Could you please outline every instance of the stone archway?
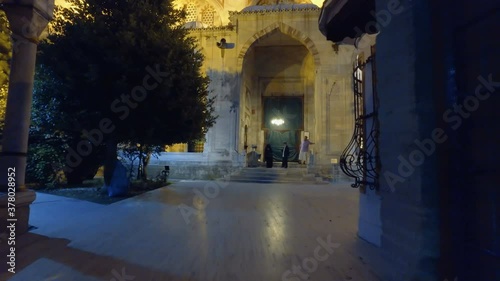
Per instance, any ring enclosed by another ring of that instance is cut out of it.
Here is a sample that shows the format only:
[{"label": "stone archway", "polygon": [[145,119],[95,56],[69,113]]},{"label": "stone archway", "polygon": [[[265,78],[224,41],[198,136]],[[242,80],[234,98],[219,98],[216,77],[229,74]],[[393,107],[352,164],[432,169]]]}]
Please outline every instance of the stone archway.
[{"label": "stone archway", "polygon": [[[242,46],[238,60],[238,67],[240,71],[242,84],[242,100],[241,107],[245,115],[250,117],[248,140],[260,149],[269,143],[273,148],[275,161],[281,161],[280,151],[285,140],[289,145],[292,159],[296,158],[303,132],[315,130],[313,117],[315,111],[314,94],[316,87],[316,71],[319,65],[319,53],[311,40],[295,29],[281,23],[275,23],[258,32]],[[239,139],[244,139],[245,135],[241,134]],[[272,123],[275,121],[281,124]],[[240,145],[245,146],[241,141]]]},{"label": "stone archway", "polygon": [[245,57],[245,56],[252,45],[259,40],[271,34],[276,30],[302,43],[309,51],[312,55],[314,59],[314,63],[317,69],[320,65],[320,56],[319,52],[314,43],[315,42],[302,32],[282,22],[276,22],[255,33],[252,37],[247,40],[240,50],[237,59],[237,69],[241,71]]}]

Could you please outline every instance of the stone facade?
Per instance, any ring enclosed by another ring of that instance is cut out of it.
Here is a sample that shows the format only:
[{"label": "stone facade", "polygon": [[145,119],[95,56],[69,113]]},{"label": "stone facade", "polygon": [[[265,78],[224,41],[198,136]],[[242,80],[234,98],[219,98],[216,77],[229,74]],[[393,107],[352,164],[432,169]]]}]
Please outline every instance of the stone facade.
[{"label": "stone facade", "polygon": [[[252,145],[257,145],[257,153],[262,153],[267,137],[264,127],[264,117],[263,98],[268,97],[300,97],[303,102],[303,120],[302,129],[296,131],[297,138],[302,138],[305,132],[316,145],[312,146],[315,162],[318,169],[331,173],[333,163],[338,160],[341,153],[349,141],[353,131],[352,98],[352,73],[353,49],[348,47],[334,48],[319,31],[317,25],[320,9],[314,4],[268,4],[248,6],[237,1],[221,4],[208,2],[216,12],[218,24],[206,22],[185,23],[191,28],[190,33],[199,43],[199,50],[206,57],[203,70],[211,79],[210,89],[216,100],[215,106],[218,117],[216,124],[207,134],[204,152],[194,156],[189,156],[192,165],[231,165],[235,167],[244,166],[245,153],[250,151]],[[170,165],[173,172],[180,164],[182,153],[165,153],[158,159],[152,159],[151,168],[155,169],[154,165]],[[177,1],[177,7],[188,7],[191,2]],[[198,15],[191,18],[199,20],[204,16]],[[221,40],[225,40],[225,45],[221,45]]]}]

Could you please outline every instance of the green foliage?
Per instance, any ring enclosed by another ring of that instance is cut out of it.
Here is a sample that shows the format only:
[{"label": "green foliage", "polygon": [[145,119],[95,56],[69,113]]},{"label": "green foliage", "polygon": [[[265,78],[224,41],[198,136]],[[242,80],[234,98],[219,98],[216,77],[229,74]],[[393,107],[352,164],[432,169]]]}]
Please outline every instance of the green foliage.
[{"label": "green foliage", "polygon": [[[146,145],[136,144],[128,142],[129,143],[121,143],[118,147],[120,151],[121,156],[126,159],[126,163],[128,163],[129,179],[134,179],[139,173],[139,164],[141,164],[143,168],[143,172],[142,177],[143,180],[147,179],[146,168],[150,161],[151,157],[158,157],[163,150],[162,146],[152,145]],[[138,166],[138,170],[134,173],[134,166]]]},{"label": "green foliage", "polygon": [[[116,143],[140,143],[145,146],[160,146],[202,138],[215,121],[213,102],[208,96],[209,79],[201,73],[203,55],[196,51],[197,46],[194,39],[187,36],[187,31],[178,24],[184,17],[184,12],[173,8],[171,0],[138,1],[134,0],[115,1],[111,0],[70,0],[71,8],[59,8],[55,11],[56,19],[52,24],[53,32],[45,43],[40,45],[41,54],[38,58],[38,70],[50,75],[43,86],[34,92],[53,97],[57,114],[40,127],[54,127],[54,132],[72,136],[69,132],[100,129],[102,120],[110,120],[110,131],[103,133],[102,143],[107,143],[105,177],[108,182],[115,159]],[[141,98],[132,98],[138,93]],[[81,138],[88,138],[84,133]]]},{"label": "green foliage", "polygon": [[[177,24],[183,19],[184,12],[174,9],[169,0],[143,1],[126,0],[122,1],[107,1],[89,0],[84,2],[72,0],[73,8],[60,9],[55,13],[60,16],[53,24],[55,32],[49,37],[50,43],[40,45],[42,53],[39,59],[40,64],[51,69],[56,79],[67,88],[64,99],[63,109],[86,114],[84,128],[98,128],[101,118],[109,118],[115,127],[112,133],[104,135],[108,138],[112,138],[117,142],[128,142],[155,145],[169,144],[202,138],[214,121],[212,102],[208,97],[208,78],[200,73],[203,57],[196,49],[195,40],[187,36],[187,31]],[[147,88],[144,100],[134,100],[130,103],[125,102],[124,96],[130,96],[137,86]],[[162,74],[160,83],[145,69],[152,69]]]},{"label": "green foliage", "polygon": [[[30,143],[28,147],[28,153],[26,173],[26,181],[30,183],[36,183],[45,186],[55,185],[62,182],[63,178],[59,177],[61,168],[63,167],[64,155],[64,151],[62,147],[64,143],[63,135],[57,135],[54,133],[55,119],[57,116],[57,102],[46,95],[38,95],[36,90],[35,92],[33,102],[32,118],[33,122],[30,128]],[[37,90],[51,84],[47,82],[48,76],[39,74],[35,81]]]},{"label": "green foliage", "polygon": [[9,76],[10,68],[9,64],[12,54],[11,32],[9,26],[7,18],[4,12],[0,9],[0,85],[4,85],[8,84],[8,80]]},{"label": "green foliage", "polygon": [[61,150],[56,149],[53,145],[41,143],[40,144],[30,145],[28,152],[28,163],[26,171],[27,178],[25,179],[30,183],[38,183],[45,186],[55,186],[63,183],[65,179],[61,171],[61,167],[63,167],[63,161],[64,157]]},{"label": "green foliage", "polygon": [[[45,185],[52,182],[56,174],[63,178],[67,184],[81,184],[84,180],[93,178],[98,168],[103,162],[103,154],[104,146],[95,147],[90,155],[82,159],[81,164],[73,168],[70,172],[64,168],[66,164],[67,149],[70,147],[76,147],[79,142],[84,142],[88,141],[87,137],[83,135],[80,128],[73,123],[72,118],[81,118],[86,116],[73,112],[61,111],[61,104],[60,100],[67,89],[61,84],[53,78],[52,72],[47,68],[43,67],[39,67],[35,77],[35,83],[33,99],[32,120],[30,131],[30,141],[27,167],[28,173],[28,180]],[[64,176],[60,176],[64,170]]]},{"label": "green foliage", "polygon": [[85,180],[89,180],[93,179],[98,169],[103,162],[103,158],[102,154],[94,153],[83,160],[81,164],[70,172],[64,170],[66,153],[64,146],[55,145],[56,141],[46,139],[36,143],[30,144],[28,152],[27,167],[27,182],[32,183],[36,183],[48,187],[57,187],[63,184],[76,185],[82,184]]},{"label": "green foliage", "polygon": [[8,90],[8,86],[10,70],[10,61],[12,53],[11,33],[8,22],[7,18],[4,12],[0,10],[0,136],[2,131],[4,123],[7,97]]}]

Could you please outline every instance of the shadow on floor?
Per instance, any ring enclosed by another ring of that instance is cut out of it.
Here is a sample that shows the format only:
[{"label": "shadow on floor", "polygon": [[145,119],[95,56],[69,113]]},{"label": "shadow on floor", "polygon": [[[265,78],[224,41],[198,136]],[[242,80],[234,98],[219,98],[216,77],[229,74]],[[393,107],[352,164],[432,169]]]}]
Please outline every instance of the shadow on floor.
[{"label": "shadow on floor", "polygon": [[[53,238],[31,233],[27,233],[16,238],[16,262],[15,275],[7,271],[9,267],[6,262],[0,262],[0,280],[24,281],[25,280],[73,280],[76,275],[81,276],[80,280],[132,281],[133,280],[195,281],[195,278],[176,276],[138,265],[116,258],[108,256],[103,256],[79,250],[68,246],[70,241],[66,239]],[[8,253],[6,248],[2,247],[0,255],[4,261]]]}]

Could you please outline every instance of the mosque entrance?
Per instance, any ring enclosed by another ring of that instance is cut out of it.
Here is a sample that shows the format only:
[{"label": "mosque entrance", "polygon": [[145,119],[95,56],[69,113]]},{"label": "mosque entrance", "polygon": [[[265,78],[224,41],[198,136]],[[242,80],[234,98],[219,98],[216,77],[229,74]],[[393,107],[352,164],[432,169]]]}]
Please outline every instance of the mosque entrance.
[{"label": "mosque entrance", "polygon": [[303,97],[263,97],[263,122],[262,127],[265,134],[265,144],[270,143],[273,150],[273,157],[275,161],[282,161],[282,153],[283,143],[286,141],[290,149],[289,161],[296,161],[298,158],[300,142],[300,136],[303,129]]},{"label": "mosque entrance", "polygon": [[[315,65],[313,56],[303,43],[283,33],[280,29],[276,28],[263,35],[250,45],[245,54],[242,66],[242,82],[241,107],[245,117],[240,136],[240,147],[244,147],[245,134],[243,126],[248,124],[248,137],[249,145],[255,146],[261,154],[267,143],[271,144],[273,151],[274,161],[282,161],[283,142],[287,142],[290,149],[289,161],[297,161],[302,131],[313,131],[315,127],[314,95],[315,89]],[[294,34],[289,27],[289,33]]]}]

